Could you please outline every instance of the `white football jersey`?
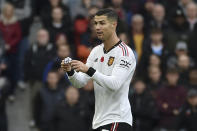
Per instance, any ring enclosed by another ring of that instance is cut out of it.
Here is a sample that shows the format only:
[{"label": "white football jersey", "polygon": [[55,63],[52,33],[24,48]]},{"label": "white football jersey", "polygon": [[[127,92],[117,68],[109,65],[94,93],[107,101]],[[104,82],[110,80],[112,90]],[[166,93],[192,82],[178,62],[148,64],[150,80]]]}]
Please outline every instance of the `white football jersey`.
[{"label": "white football jersey", "polygon": [[107,52],[104,49],[104,44],[99,45],[94,48],[91,52],[87,60],[86,65],[95,69],[96,71],[91,77],[85,73],[80,72],[76,72],[71,76],[69,76],[70,81],[74,86],[79,88],[84,86],[88,81],[88,80],[92,79],[94,84],[95,100],[95,112],[93,120],[93,130],[101,126],[115,122],[124,122],[130,124],[132,127],[132,118],[131,109],[128,97],[129,87],[132,78],[135,70],[136,64],[135,57],[132,50],[125,44],[121,41],[120,41]]}]

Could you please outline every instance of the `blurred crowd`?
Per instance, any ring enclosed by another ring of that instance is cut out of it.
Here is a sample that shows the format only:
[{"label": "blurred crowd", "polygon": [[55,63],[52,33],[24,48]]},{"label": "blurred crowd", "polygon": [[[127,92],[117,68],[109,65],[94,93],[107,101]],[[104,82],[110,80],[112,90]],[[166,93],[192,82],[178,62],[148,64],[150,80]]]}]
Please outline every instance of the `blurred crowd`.
[{"label": "blurred crowd", "polygon": [[[31,91],[29,98],[31,101],[31,118],[29,119],[31,128],[36,128],[40,131],[91,131],[91,124],[94,111],[94,88],[91,80],[84,88],[78,89],[72,86],[64,72],[60,68],[60,64],[61,60],[68,56],[85,62],[92,48],[103,42],[98,40],[94,31],[92,18],[99,9],[106,8],[111,8],[115,10],[119,16],[117,31],[119,38],[132,48],[136,57],[137,65],[135,75],[130,87],[129,97],[133,118],[133,131],[197,131],[197,59],[197,19],[197,0],[0,0],[0,106],[0,131],[7,131],[6,101],[15,102],[15,92],[18,88],[24,90],[29,87]],[[41,23],[41,28],[32,33],[33,23]],[[35,36],[33,40],[29,38]]]}]

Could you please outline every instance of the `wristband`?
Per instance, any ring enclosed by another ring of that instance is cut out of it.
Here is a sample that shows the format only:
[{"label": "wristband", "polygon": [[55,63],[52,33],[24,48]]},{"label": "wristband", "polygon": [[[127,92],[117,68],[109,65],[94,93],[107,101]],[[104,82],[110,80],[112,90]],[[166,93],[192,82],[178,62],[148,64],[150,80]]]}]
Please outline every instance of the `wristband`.
[{"label": "wristband", "polygon": [[72,70],[67,72],[68,76],[70,76],[74,75],[74,69],[70,69]]},{"label": "wristband", "polygon": [[90,67],[86,73],[88,75],[91,77],[93,76],[96,71],[94,68]]}]

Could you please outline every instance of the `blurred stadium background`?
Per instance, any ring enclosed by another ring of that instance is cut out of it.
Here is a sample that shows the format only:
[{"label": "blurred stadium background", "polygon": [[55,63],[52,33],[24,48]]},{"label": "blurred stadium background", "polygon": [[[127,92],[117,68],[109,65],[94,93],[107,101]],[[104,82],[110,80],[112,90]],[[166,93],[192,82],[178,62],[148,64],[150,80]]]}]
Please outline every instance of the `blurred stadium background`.
[{"label": "blurred stadium background", "polygon": [[97,39],[94,31],[92,17],[99,9],[106,8],[112,8],[118,13],[119,17],[117,32],[120,38],[133,49],[137,62],[137,67],[134,78],[130,87],[129,97],[134,118],[133,131],[197,131],[197,57],[197,7],[196,0],[0,0],[0,103],[0,131],[91,131],[91,124],[94,111],[94,95],[93,86],[91,80],[83,89],[77,89],[72,86],[63,72],[59,69],[61,60],[68,56],[85,62],[92,48],[101,43],[101,41]]}]

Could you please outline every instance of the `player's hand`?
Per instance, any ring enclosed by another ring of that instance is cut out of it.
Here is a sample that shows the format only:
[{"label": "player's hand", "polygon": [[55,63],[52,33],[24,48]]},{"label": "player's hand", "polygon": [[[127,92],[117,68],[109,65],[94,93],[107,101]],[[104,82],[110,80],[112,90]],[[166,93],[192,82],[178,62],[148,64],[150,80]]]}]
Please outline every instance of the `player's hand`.
[{"label": "player's hand", "polygon": [[71,63],[71,67],[77,71],[78,73],[79,71],[85,73],[88,71],[89,67],[80,61],[76,60],[72,60]]},{"label": "player's hand", "polygon": [[65,63],[64,60],[62,60],[61,65],[61,69],[62,69],[67,72],[71,71],[72,67],[71,69],[71,64],[69,63]]}]

